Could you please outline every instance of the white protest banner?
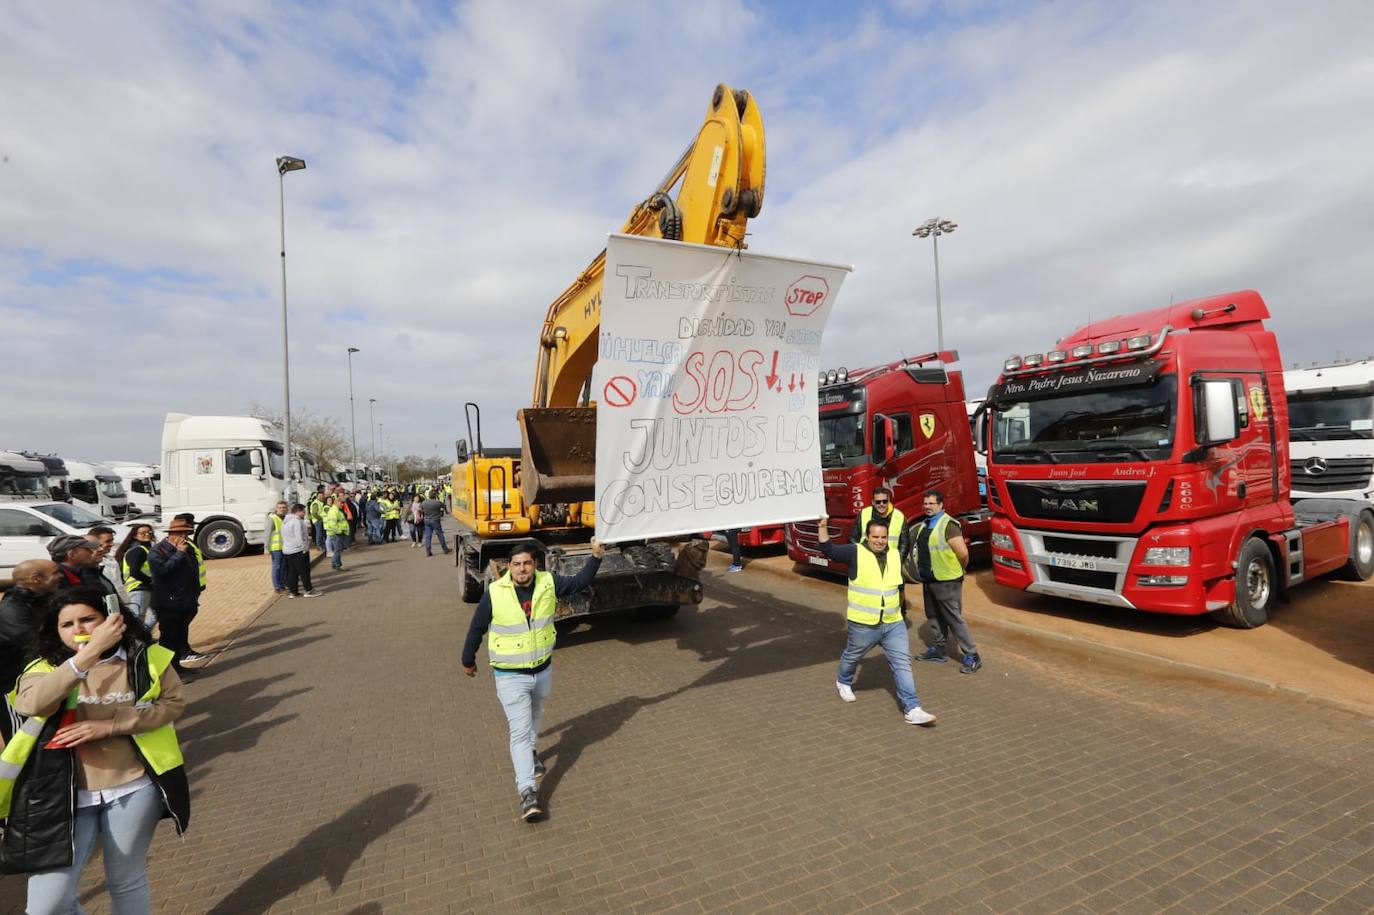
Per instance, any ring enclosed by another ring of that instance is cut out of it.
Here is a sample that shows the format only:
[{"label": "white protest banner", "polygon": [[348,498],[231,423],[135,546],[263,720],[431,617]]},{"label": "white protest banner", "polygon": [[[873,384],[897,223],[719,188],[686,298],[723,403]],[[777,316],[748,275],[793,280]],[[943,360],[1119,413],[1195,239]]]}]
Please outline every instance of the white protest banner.
[{"label": "white protest banner", "polygon": [[849,267],[632,236],[612,235],[607,249],[598,359],[591,394],[597,401],[596,534],[607,543],[818,518],[824,511],[817,422],[818,355],[825,323]]}]

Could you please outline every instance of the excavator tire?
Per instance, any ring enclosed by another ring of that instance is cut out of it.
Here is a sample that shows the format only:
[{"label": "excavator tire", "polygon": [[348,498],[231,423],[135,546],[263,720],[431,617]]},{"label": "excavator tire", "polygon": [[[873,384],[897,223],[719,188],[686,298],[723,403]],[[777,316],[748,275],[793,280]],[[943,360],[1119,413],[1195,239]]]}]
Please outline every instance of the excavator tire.
[{"label": "excavator tire", "polygon": [[1230,627],[1247,629],[1256,628],[1267,622],[1278,596],[1278,581],[1273,557],[1265,543],[1258,538],[1250,538],[1243,546],[1238,557],[1234,599],[1228,607],[1213,612],[1212,616],[1217,622]]}]

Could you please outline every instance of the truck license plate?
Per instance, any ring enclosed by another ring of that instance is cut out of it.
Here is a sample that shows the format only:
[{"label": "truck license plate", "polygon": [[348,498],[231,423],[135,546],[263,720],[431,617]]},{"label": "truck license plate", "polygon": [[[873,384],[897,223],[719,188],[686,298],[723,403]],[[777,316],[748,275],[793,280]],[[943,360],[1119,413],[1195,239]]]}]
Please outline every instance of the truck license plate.
[{"label": "truck license plate", "polygon": [[1096,561],[1089,559],[1083,559],[1074,557],[1060,556],[1051,556],[1051,565],[1079,570],[1098,571],[1098,566]]},{"label": "truck license plate", "polygon": [[808,560],[811,564],[826,567],[830,564],[828,558],[819,556],[808,556]]}]

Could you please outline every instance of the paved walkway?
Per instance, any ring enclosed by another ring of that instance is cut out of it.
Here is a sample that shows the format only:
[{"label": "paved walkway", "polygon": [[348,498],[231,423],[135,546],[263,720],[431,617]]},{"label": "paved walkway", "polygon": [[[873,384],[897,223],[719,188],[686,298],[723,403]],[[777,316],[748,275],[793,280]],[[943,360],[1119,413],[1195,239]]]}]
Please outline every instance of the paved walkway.
[{"label": "paved walkway", "polygon": [[[485,665],[475,682],[459,675],[456,661],[471,609],[458,601],[452,563],[400,544],[349,555],[343,573],[318,572],[325,599],[278,601],[189,687],[192,706],[179,728],[192,772],[194,817],[184,844],[163,824],[153,850],[155,911],[168,913],[333,912],[345,913],[690,911],[1083,912],[1369,912],[1374,903],[1374,728],[1366,718],[1277,696],[1212,685],[991,630],[980,633],[988,665],[974,678],[950,664],[916,670],[923,702],[941,717],[933,730],[901,724],[885,664],[875,655],[862,668],[853,706],[836,699],[832,674],[844,635],[835,586],[763,575],[711,576],[708,603],[661,625],[607,621],[561,639],[543,739],[550,817],[532,826],[518,821],[503,718]],[[108,912],[97,868],[83,885],[90,913]],[[0,880],[0,912],[21,910],[22,881]]]}]

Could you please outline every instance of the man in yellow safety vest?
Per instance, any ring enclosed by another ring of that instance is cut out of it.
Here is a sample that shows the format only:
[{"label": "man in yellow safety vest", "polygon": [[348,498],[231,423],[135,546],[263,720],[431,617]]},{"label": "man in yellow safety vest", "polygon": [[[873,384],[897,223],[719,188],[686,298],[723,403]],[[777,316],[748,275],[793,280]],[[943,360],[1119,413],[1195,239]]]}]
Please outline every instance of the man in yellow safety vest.
[{"label": "man in yellow safety vest", "polygon": [[847,565],[849,578],[847,613],[847,643],[840,660],[835,686],[843,702],[855,702],[856,697],[852,689],[859,662],[874,646],[881,646],[893,674],[897,695],[906,723],[931,726],[937,718],[920,706],[911,665],[910,642],[901,609],[902,573],[900,555],[888,549],[889,528],[883,519],[873,518],[868,521],[864,541],[858,544],[834,544],[829,539],[828,518],[823,517],[818,520],[818,548],[830,559]]},{"label": "man in yellow safety vest", "polygon": [[462,668],[469,678],[476,675],[476,653],[484,634],[488,634],[488,653],[498,696],[509,722],[510,750],[521,807],[521,818],[528,822],[543,815],[535,780],[545,773],[536,748],[541,714],[551,687],[551,661],[556,639],[555,616],[559,599],[588,587],[597,573],[604,550],[598,539],[591,539],[591,557],[575,576],[563,576],[536,569],[541,547],[532,541],[520,545],[511,553],[508,571],[485,591],[475,611],[462,652]]},{"label": "man in yellow safety vest", "polygon": [[943,493],[932,489],[923,494],[924,519],[911,543],[906,565],[913,578],[921,582],[925,612],[935,639],[919,659],[941,663],[947,660],[946,636],[952,633],[962,654],[961,674],[974,674],[982,667],[981,659],[962,614],[962,585],[969,554],[958,523],[944,512]]},{"label": "man in yellow safety vest", "polygon": [[266,539],[265,551],[270,560],[271,580],[274,593],[280,594],[286,592],[285,565],[283,553],[282,528],[288,509],[288,502],[279,500],[273,512],[268,514],[264,534]]}]

